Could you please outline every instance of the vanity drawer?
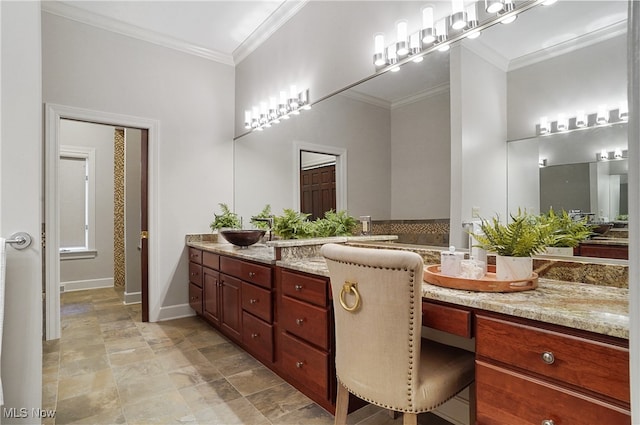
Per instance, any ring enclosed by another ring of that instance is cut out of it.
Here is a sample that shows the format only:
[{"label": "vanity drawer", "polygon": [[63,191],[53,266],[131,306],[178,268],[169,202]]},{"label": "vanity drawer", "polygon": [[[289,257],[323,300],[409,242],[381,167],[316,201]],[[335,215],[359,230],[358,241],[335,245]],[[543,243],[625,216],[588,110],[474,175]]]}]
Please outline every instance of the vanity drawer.
[{"label": "vanity drawer", "polygon": [[202,251],[198,249],[190,247],[189,250],[189,261],[194,262],[200,264],[202,261]]},{"label": "vanity drawer", "polygon": [[551,424],[560,425],[579,424],[586,425],[590,424],[627,425],[631,424],[630,411],[621,408],[564,388],[480,361],[476,362],[477,423],[485,425],[510,425],[514,424],[529,425]]},{"label": "vanity drawer", "polygon": [[283,332],[281,335],[281,360],[283,369],[295,379],[326,399],[328,397],[329,365],[329,355]]},{"label": "vanity drawer", "polygon": [[445,306],[429,302],[422,302],[422,317],[423,315],[422,325],[442,331],[467,338],[472,338],[472,312],[454,307]]},{"label": "vanity drawer", "polygon": [[203,266],[216,270],[220,270],[220,255],[205,251],[202,254],[202,262]]},{"label": "vanity drawer", "polygon": [[259,357],[273,363],[273,326],[259,319],[246,312],[243,312],[243,342],[247,348]]},{"label": "vanity drawer", "polygon": [[316,278],[296,273],[292,273],[284,270],[282,272],[282,292],[290,297],[309,302],[322,307],[327,307],[328,302],[327,289],[328,282],[324,279]]},{"label": "vanity drawer", "polygon": [[268,289],[272,289],[272,268],[268,266],[264,266],[252,263],[243,262],[242,267],[242,274],[241,278],[247,281],[263,287]]},{"label": "vanity drawer", "polygon": [[271,267],[263,266],[224,256],[220,256],[220,270],[227,274],[269,289],[272,288]]},{"label": "vanity drawer", "polygon": [[203,312],[202,289],[198,286],[190,282],[189,287],[189,303],[191,307],[195,310],[198,315],[201,315]]},{"label": "vanity drawer", "polygon": [[189,264],[189,281],[199,287],[202,287],[202,266],[198,264],[191,262]]},{"label": "vanity drawer", "polygon": [[324,349],[328,349],[328,311],[324,309],[302,302],[283,295],[282,300],[281,309],[279,312],[279,323],[282,328],[291,333],[303,339]]},{"label": "vanity drawer", "polygon": [[587,339],[572,335],[563,334],[549,330],[478,315],[476,319],[476,355],[488,358],[608,396],[626,403],[630,402],[629,385],[629,353],[627,348]]},{"label": "vanity drawer", "polygon": [[243,282],[242,287],[242,308],[251,313],[270,323],[272,322],[272,307],[271,292],[251,284]]}]

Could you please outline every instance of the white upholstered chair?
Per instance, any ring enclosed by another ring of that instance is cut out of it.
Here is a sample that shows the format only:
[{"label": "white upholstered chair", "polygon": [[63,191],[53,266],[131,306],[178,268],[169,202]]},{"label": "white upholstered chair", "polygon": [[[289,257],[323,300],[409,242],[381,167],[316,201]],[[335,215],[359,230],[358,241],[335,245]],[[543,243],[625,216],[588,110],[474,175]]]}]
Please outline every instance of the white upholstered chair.
[{"label": "white upholstered chair", "polygon": [[335,360],[338,385],[335,424],[346,424],[349,392],[370,403],[387,409],[404,413],[403,424],[417,424],[417,413],[431,411],[474,382],[474,354],[467,351],[421,338],[422,308],[423,259],[417,254],[409,251],[361,248],[335,244],[326,244],[321,249],[330,273],[335,319],[336,356]]}]

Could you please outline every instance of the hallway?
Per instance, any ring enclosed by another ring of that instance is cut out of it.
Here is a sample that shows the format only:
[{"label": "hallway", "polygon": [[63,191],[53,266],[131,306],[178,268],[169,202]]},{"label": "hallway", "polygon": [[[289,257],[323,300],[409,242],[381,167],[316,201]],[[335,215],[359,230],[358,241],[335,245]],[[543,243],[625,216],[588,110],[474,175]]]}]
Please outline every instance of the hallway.
[{"label": "hallway", "polygon": [[[61,293],[62,339],[44,342],[43,367],[43,409],[56,409],[56,418],[42,420],[46,424],[321,424],[333,424],[333,417],[245,352],[227,340],[199,318],[192,317],[156,323],[141,323],[140,318],[140,304],[126,306],[122,304],[123,291],[111,288]],[[368,406],[349,416],[350,424],[370,425],[401,424],[403,419],[392,420],[386,412],[374,406]],[[421,425],[446,425],[450,424],[435,415],[427,414],[420,417]]]}]

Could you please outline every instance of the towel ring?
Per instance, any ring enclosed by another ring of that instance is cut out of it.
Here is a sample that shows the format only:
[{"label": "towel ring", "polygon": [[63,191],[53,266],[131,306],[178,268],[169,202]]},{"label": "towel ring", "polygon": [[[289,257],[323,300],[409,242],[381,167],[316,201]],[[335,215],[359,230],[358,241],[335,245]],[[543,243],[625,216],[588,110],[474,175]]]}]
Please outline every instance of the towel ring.
[{"label": "towel ring", "polygon": [[[349,312],[353,312],[358,309],[360,305],[361,299],[359,292],[357,288],[357,283],[345,281],[341,290],[340,295],[340,304],[345,310]],[[348,293],[352,292],[355,296],[355,302],[353,306],[349,307],[344,299],[345,292]]]}]

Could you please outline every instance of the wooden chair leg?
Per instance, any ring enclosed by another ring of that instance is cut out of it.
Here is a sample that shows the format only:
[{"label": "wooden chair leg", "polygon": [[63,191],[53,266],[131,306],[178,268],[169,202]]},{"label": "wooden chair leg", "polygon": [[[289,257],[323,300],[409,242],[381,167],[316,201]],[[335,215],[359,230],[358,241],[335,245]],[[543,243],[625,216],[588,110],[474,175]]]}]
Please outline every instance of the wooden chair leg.
[{"label": "wooden chair leg", "polygon": [[346,425],[348,409],[349,399],[349,391],[338,381],[338,386],[336,404],[335,416],[334,425]]},{"label": "wooden chair leg", "polygon": [[403,415],[403,425],[417,425],[417,414],[413,413],[409,413],[405,412]]}]

